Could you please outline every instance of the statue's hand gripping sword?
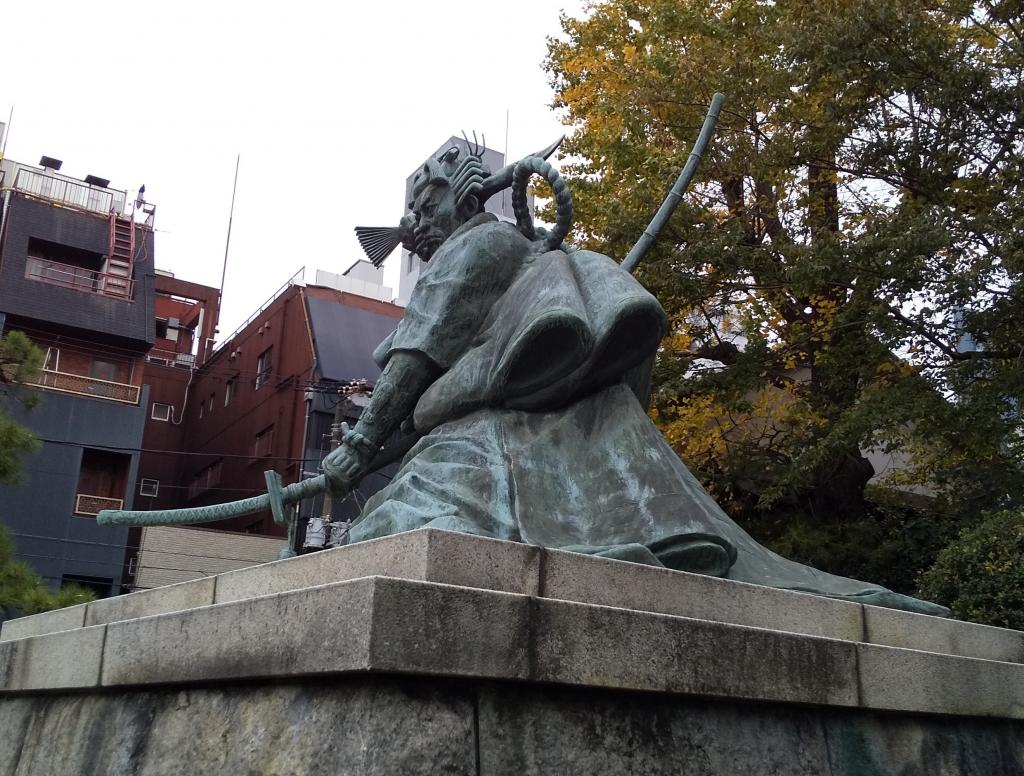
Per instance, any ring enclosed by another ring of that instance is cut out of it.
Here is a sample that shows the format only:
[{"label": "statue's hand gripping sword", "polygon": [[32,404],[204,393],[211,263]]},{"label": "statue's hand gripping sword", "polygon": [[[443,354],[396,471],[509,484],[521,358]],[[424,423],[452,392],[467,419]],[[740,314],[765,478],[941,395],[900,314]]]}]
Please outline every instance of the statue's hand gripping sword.
[{"label": "statue's hand gripping sword", "polygon": [[[100,525],[134,526],[153,526],[186,525],[218,521],[260,512],[269,508],[276,522],[285,526],[291,522],[291,506],[304,499],[316,496],[328,491],[327,475],[321,475],[286,486],[282,484],[281,476],[272,470],[265,472],[268,493],[237,501],[192,508],[142,511],[138,510],[102,510],[96,518]],[[725,98],[721,93],[715,93],[700,133],[684,167],[664,202],[634,247],[620,265],[628,272],[633,272],[675,210],[698,168],[711,137]],[[371,473],[403,457],[419,437],[413,435],[399,440],[395,445],[384,448],[369,465],[366,474]],[[397,245],[398,239],[388,238],[387,255]],[[545,156],[553,150],[557,143],[543,152]],[[510,182],[513,166],[509,166],[508,173]]]}]

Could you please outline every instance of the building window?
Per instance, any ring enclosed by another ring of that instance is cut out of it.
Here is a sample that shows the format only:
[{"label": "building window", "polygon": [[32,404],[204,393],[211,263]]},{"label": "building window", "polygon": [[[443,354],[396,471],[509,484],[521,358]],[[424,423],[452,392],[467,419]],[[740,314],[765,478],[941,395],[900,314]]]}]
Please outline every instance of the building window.
[{"label": "building window", "polygon": [[159,485],[159,481],[154,479],[141,478],[139,493],[141,496],[158,497]]},{"label": "building window", "polygon": [[158,339],[165,339],[173,342],[177,342],[179,338],[179,331],[177,319],[173,319],[155,318],[155,334]]},{"label": "building window", "polygon": [[105,598],[114,594],[112,579],[70,574],[64,574],[61,579],[61,588],[71,585],[75,585],[86,588],[93,592],[97,598]]},{"label": "building window", "polygon": [[151,418],[160,421],[169,421],[171,416],[172,409],[171,405],[156,402],[152,402]]},{"label": "building window", "polygon": [[254,457],[261,458],[270,456],[272,450],[273,434],[273,426],[269,426],[256,435],[254,443]]},{"label": "building window", "polygon": [[189,484],[188,491],[188,498],[192,499],[199,495],[204,489],[205,481],[204,472],[195,474]]},{"label": "building window", "polygon": [[119,372],[119,365],[114,363],[100,359],[94,358],[91,365],[90,372],[90,376],[95,379],[111,382],[118,382]]},{"label": "building window", "polygon": [[255,388],[258,389],[270,380],[271,365],[272,347],[265,349],[259,356],[257,363],[257,372],[255,382]]},{"label": "building window", "polygon": [[234,398],[237,388],[237,377],[230,377],[225,384],[224,406],[228,406]]},{"label": "building window", "polygon": [[188,492],[188,496],[190,499],[194,498],[207,490],[220,484],[222,473],[222,460],[219,460],[214,463],[197,472],[193,477],[189,485]]},{"label": "building window", "polygon": [[215,400],[215,393],[211,393],[209,397],[208,414],[212,414],[214,406]]},{"label": "building window", "polygon": [[75,515],[94,516],[104,509],[122,509],[131,456],[127,454],[84,448],[82,454],[74,511]]}]

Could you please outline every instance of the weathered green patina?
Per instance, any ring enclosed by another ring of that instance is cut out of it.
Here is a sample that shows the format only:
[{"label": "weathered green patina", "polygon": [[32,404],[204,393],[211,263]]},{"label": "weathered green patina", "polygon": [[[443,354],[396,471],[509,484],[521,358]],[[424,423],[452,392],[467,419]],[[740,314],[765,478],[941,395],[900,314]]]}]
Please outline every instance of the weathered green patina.
[{"label": "weathered green patina", "polygon": [[[301,485],[304,491],[325,486],[345,494],[371,470],[386,440],[404,425],[421,435],[390,484],[369,500],[349,535],[356,542],[425,527],[465,532],[933,614],[946,614],[943,608],[858,581],[827,574],[780,557],[758,544],[726,515],[688,471],[644,412],[651,362],[667,327],[662,306],[621,265],[602,255],[565,246],[562,242],[572,221],[572,198],[563,181],[545,160],[536,155],[493,175],[482,163],[480,148],[467,153],[456,147],[424,163],[413,181],[411,212],[394,233],[426,263],[401,323],[374,354],[383,371],[361,418],[324,462],[325,480]],[[526,179],[537,172],[552,184],[560,217],[549,234],[534,229],[526,205]],[[487,197],[512,184],[517,224],[503,223],[482,210]],[[629,260],[634,265],[675,204],[668,202]],[[294,494],[274,487],[275,517]],[[711,116],[701,142],[710,136]]]}]

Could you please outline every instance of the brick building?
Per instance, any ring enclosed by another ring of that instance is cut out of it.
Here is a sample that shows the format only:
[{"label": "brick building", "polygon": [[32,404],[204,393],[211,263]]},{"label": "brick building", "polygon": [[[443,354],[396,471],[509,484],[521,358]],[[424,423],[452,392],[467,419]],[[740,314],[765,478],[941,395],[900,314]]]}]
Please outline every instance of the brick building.
[{"label": "brick building", "polygon": [[[296,274],[232,334],[228,336],[196,371],[185,412],[183,448],[191,453],[183,462],[185,469],[176,506],[194,506],[248,497],[265,491],[264,470],[275,469],[288,484],[315,473],[329,448],[329,435],[340,386],[354,380],[376,381],[380,371],[372,359],[372,350],[397,326],[404,309],[390,302],[391,290],[381,285],[380,271],[360,261],[345,276],[318,271],[315,283],[307,283]],[[268,512],[219,523],[214,527],[266,535],[284,535]],[[357,494],[337,506],[335,516],[354,517],[362,501],[385,481],[381,475],[368,477]],[[319,514],[320,499],[302,504],[301,517]]]},{"label": "brick building", "polygon": [[157,270],[154,280],[154,346],[147,352],[144,383],[149,387],[149,404],[146,413],[136,504],[141,510],[175,508],[180,502],[180,481],[185,472],[185,444],[188,403],[197,367],[206,361],[212,351],[218,318],[220,296],[218,289],[178,279],[168,272]]}]

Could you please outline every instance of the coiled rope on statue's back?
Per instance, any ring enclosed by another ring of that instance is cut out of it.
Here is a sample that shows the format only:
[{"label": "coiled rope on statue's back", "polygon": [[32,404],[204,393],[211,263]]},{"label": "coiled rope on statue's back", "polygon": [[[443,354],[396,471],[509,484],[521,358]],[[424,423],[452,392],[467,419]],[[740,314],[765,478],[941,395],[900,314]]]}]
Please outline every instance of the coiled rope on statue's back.
[{"label": "coiled rope on statue's back", "polygon": [[534,156],[521,159],[514,167],[512,185],[512,205],[518,229],[523,235],[532,241],[537,237],[529,207],[527,194],[529,177],[535,173],[541,176],[551,185],[556,206],[556,222],[550,231],[543,238],[544,247],[548,250],[556,250],[568,234],[573,222],[574,212],[572,195],[567,184],[556,169],[541,157]]}]

